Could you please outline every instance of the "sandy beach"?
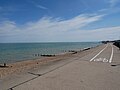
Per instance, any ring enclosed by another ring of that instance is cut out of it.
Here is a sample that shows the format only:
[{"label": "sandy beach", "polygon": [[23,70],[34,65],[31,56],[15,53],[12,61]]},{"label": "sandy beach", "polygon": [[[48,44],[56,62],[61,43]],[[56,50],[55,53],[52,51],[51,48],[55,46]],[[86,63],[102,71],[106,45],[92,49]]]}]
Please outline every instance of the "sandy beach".
[{"label": "sandy beach", "polygon": [[[7,67],[6,67],[0,67],[0,78],[3,78],[13,74],[20,73],[26,70],[34,68],[42,64],[42,65],[52,61],[56,61],[56,60],[60,59],[60,55],[59,57],[55,56],[57,57],[45,57],[40,59],[30,60],[18,62],[10,64],[7,64]],[[0,65],[2,66],[2,64]]]}]

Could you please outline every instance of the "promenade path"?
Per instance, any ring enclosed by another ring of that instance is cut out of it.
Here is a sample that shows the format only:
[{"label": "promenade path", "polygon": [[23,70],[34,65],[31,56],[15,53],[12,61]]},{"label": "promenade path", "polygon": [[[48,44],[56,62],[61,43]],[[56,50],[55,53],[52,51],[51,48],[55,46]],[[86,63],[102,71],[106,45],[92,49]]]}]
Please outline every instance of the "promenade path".
[{"label": "promenade path", "polygon": [[[104,44],[92,49],[91,50],[90,52],[82,57],[79,57],[79,54],[75,55],[77,56],[73,58],[68,59],[70,60],[61,61],[55,64],[51,64],[51,65],[47,67],[47,66],[40,68],[37,70],[32,70],[28,72],[28,76],[25,77],[28,78],[29,76],[29,79],[20,81],[19,83],[9,84],[10,82],[6,84],[7,88],[7,89],[12,90],[120,90],[120,50],[115,46],[111,43],[107,43],[109,44]],[[4,84],[3,87],[5,87]],[[2,88],[1,90],[3,90]]]}]

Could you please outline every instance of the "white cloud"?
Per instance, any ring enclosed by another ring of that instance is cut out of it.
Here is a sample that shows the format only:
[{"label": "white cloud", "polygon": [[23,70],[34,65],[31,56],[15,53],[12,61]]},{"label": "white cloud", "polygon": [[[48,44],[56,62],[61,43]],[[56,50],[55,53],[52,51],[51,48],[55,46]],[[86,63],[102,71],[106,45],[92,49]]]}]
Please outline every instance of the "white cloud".
[{"label": "white cloud", "polygon": [[110,40],[119,39],[120,31],[120,26],[115,26],[117,27],[108,27],[96,29],[87,31],[88,32],[84,32],[88,35],[90,36],[85,36],[88,38],[92,40]]},{"label": "white cloud", "polygon": [[102,13],[103,13],[107,15],[114,14],[115,13],[119,13],[120,12],[120,8],[118,7],[113,7],[115,8],[110,8],[102,9],[97,12]]},{"label": "white cloud", "polygon": [[109,0],[110,6],[113,7],[120,1],[118,0]]},{"label": "white cloud", "polygon": [[41,5],[34,1],[29,0],[27,1],[35,6],[35,7],[46,10],[47,8],[48,10],[48,8],[42,5]]},{"label": "white cloud", "polygon": [[72,29],[75,30],[87,25],[90,23],[95,22],[99,20],[101,20],[104,15],[80,15],[78,16],[68,20],[63,20],[56,18],[58,19],[48,18],[50,17],[45,17],[41,19],[36,22],[27,23],[27,25],[26,29],[43,30],[50,29],[48,31],[54,30],[61,31],[67,31]]},{"label": "white cloud", "polygon": [[15,31],[16,33],[17,29],[15,22],[9,21],[2,21],[4,22],[0,23],[0,36],[13,35],[15,33],[16,35]]},{"label": "white cloud", "polygon": [[51,41],[83,41],[100,40],[111,39],[115,39],[120,36],[118,36],[120,32],[120,27],[101,28],[100,29],[90,30],[84,30],[80,29],[87,25],[94,22],[101,20],[104,15],[80,15],[68,20],[64,20],[57,18],[56,19],[48,17],[44,17],[39,20],[35,22],[29,22],[22,26],[21,27],[17,26],[15,22],[7,21],[3,21],[5,22],[0,23],[0,42],[35,42],[46,41],[44,42]]},{"label": "white cloud", "polygon": [[35,6],[41,9],[49,9],[41,5],[37,5]]}]

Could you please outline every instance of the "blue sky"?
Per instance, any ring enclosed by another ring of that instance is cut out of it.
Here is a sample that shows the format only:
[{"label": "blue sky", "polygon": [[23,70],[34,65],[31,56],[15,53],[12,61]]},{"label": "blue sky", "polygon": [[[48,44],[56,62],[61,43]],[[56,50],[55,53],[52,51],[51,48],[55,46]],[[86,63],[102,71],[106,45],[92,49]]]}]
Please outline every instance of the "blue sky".
[{"label": "blue sky", "polygon": [[91,41],[112,40],[119,39],[120,35],[120,0],[0,0],[0,43],[7,42],[74,42]]}]

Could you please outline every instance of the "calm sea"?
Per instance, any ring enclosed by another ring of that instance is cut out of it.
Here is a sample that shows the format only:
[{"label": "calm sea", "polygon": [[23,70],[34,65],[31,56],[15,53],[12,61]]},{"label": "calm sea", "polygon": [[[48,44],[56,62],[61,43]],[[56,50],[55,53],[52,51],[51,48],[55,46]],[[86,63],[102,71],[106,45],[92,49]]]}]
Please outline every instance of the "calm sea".
[{"label": "calm sea", "polygon": [[58,43],[0,43],[0,63],[11,63],[20,61],[25,60],[36,59],[42,57],[40,56],[35,56],[35,54],[56,54],[63,53],[65,51],[71,50],[82,49],[88,47],[96,46],[100,44],[101,43],[95,42],[60,42]]}]

